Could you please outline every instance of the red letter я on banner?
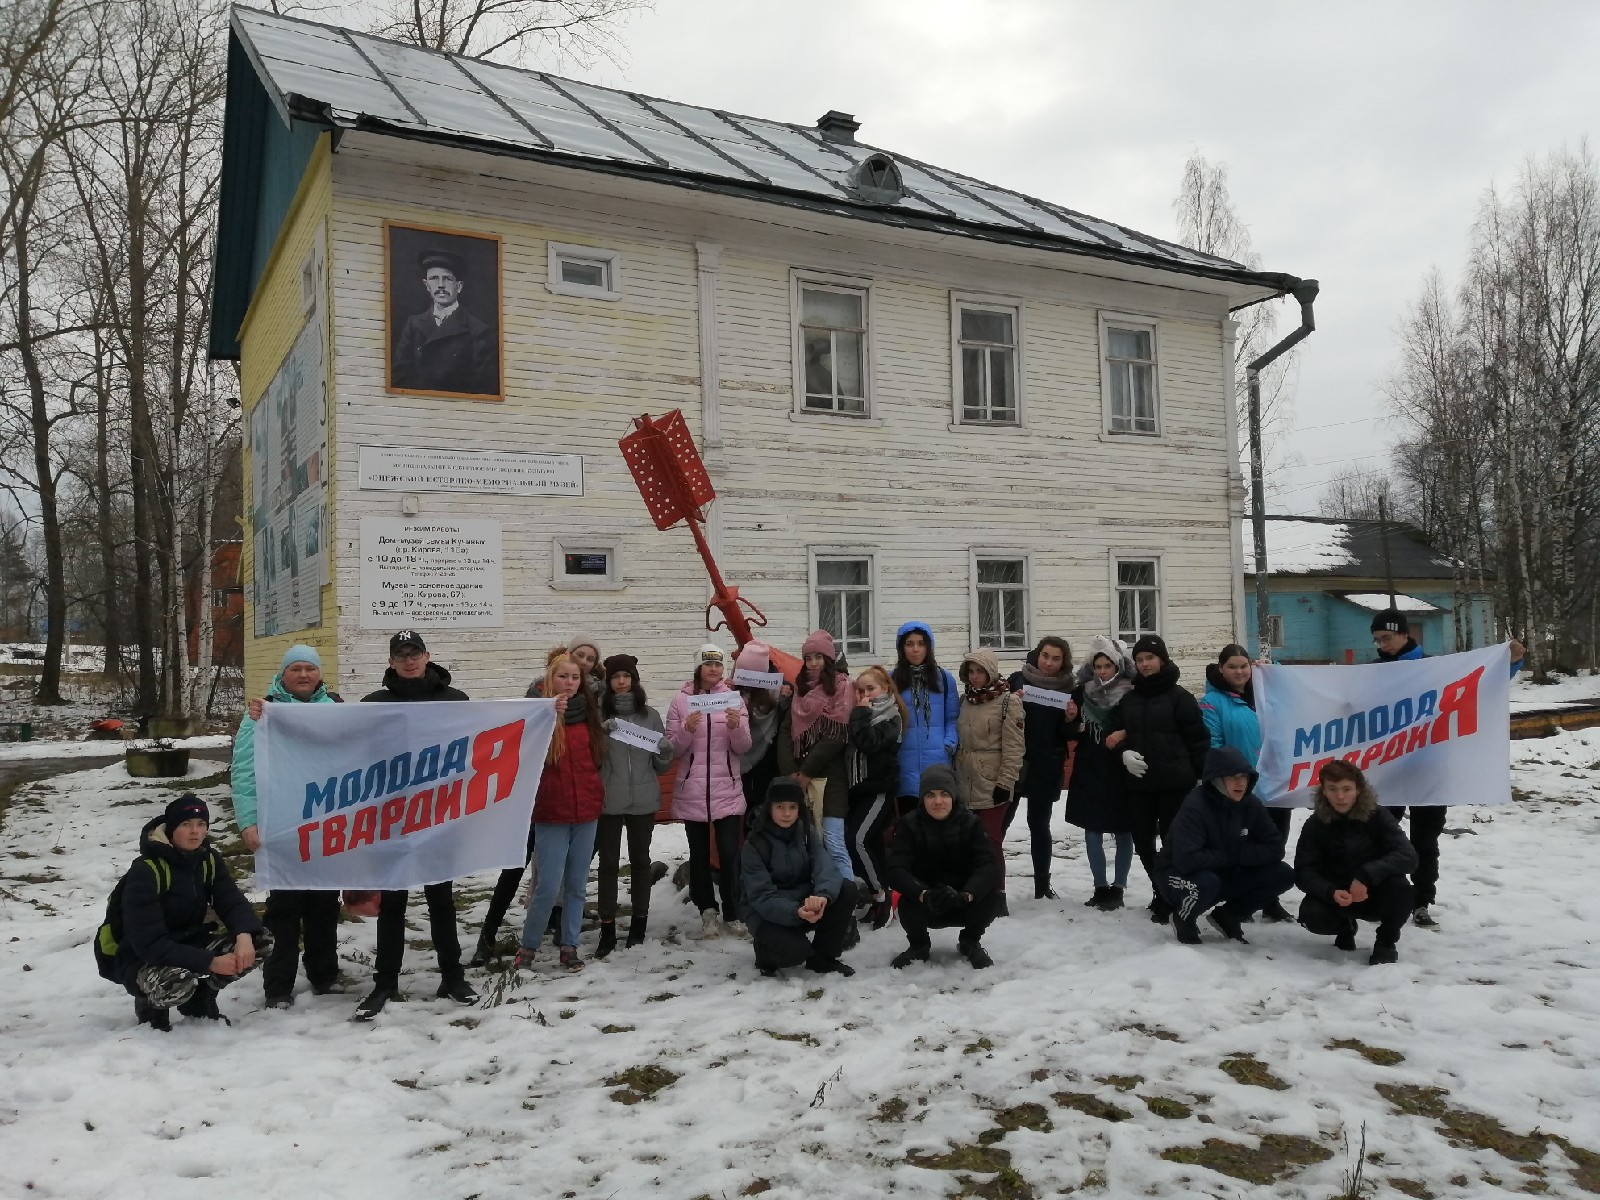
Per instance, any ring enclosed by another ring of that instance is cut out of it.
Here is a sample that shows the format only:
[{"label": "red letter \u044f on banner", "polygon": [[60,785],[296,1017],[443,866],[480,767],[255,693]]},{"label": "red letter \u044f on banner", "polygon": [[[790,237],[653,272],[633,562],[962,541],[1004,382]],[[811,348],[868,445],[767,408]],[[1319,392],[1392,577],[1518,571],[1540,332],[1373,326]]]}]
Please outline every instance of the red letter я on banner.
[{"label": "red letter \u044f on banner", "polygon": [[[471,757],[472,775],[467,787],[466,814],[480,812],[489,800],[497,803],[510,795],[519,770],[521,741],[524,723],[520,720],[479,734],[473,739]],[[492,776],[496,782],[492,797],[488,791],[488,781]]]}]

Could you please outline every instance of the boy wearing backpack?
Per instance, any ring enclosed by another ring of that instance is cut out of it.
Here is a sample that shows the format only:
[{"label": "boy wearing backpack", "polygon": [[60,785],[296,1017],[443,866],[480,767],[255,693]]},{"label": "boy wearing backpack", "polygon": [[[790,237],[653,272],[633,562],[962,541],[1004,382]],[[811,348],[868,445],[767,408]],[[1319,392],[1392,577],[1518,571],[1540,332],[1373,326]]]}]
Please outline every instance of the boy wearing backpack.
[{"label": "boy wearing backpack", "polygon": [[[140,855],[115,888],[95,947],[102,974],[123,985],[134,998],[137,1021],[162,1031],[170,1030],[170,1007],[192,1018],[220,1019],[216,991],[249,971],[272,944],[248,900],[240,892],[219,852],[208,843],[209,811],[203,800],[187,792],[170,803],[162,815],[148,822],[140,833]],[[226,927],[225,933],[207,921],[213,911]]]}]

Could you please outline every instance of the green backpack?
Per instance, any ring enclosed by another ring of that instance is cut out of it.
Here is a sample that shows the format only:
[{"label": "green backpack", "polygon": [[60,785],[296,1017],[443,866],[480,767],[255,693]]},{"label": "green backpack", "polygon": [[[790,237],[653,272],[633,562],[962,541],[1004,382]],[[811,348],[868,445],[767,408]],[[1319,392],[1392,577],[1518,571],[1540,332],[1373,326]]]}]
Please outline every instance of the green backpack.
[{"label": "green backpack", "polygon": [[[130,867],[114,888],[108,900],[105,920],[100,925],[92,942],[98,973],[108,981],[117,981],[115,966],[118,951],[123,935],[122,901]],[[154,874],[158,896],[165,892],[172,884],[172,866],[163,860],[142,856],[133,865],[144,862]],[[202,879],[208,886],[215,878],[215,853],[207,853],[202,869]]]}]

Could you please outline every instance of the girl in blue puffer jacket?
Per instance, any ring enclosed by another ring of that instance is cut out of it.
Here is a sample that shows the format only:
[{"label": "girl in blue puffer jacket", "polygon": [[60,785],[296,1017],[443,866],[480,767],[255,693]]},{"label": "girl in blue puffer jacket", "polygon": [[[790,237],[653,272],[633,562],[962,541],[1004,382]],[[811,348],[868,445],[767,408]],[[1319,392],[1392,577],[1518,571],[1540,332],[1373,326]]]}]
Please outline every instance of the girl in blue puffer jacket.
[{"label": "girl in blue puffer jacket", "polygon": [[908,714],[899,752],[898,806],[901,816],[920,805],[919,792],[921,773],[932,765],[952,766],[957,742],[957,727],[961,706],[961,691],[952,673],[939,667],[934,656],[934,636],[928,623],[914,620],[902,624],[896,634],[897,662],[891,676]]}]

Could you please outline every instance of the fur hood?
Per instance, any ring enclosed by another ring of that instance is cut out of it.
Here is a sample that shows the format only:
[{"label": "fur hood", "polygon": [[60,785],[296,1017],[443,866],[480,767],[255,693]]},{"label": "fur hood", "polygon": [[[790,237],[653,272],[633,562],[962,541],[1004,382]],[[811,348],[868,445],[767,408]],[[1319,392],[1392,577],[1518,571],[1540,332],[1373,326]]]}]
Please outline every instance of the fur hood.
[{"label": "fur hood", "polygon": [[[1379,806],[1379,801],[1369,781],[1364,780],[1362,787],[1354,804],[1345,818],[1356,821],[1365,822],[1371,818]],[[1337,813],[1324,797],[1319,786],[1314,792],[1313,817],[1326,823],[1339,819],[1341,815]]]}]

